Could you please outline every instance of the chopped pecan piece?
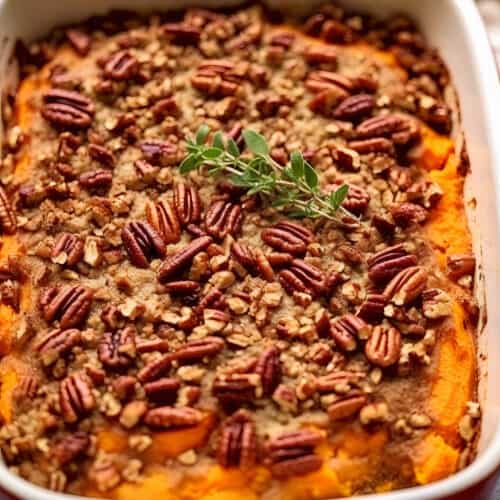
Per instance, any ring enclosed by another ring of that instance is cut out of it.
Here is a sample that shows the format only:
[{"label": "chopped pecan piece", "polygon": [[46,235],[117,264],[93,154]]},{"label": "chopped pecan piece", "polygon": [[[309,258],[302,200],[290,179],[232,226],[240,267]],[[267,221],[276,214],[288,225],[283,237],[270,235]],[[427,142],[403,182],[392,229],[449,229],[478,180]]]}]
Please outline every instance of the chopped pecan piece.
[{"label": "chopped pecan piece", "polygon": [[391,327],[387,329],[381,326],[375,326],[371,335],[365,346],[365,354],[369,361],[375,365],[382,367],[387,367],[396,363],[399,359],[401,348],[401,333],[395,328]]},{"label": "chopped pecan piece", "polygon": [[365,300],[358,311],[358,316],[368,322],[376,324],[382,320],[384,316],[384,308],[387,303],[386,297],[382,294],[372,293],[368,293]]},{"label": "chopped pecan piece", "polygon": [[161,283],[165,283],[179,273],[188,266],[196,255],[206,249],[213,241],[210,236],[202,236],[191,241],[190,243],[173,255],[168,257],[162,264],[158,270],[158,279]]},{"label": "chopped pecan piece", "polygon": [[290,267],[279,272],[279,281],[290,295],[296,292],[306,293],[312,296],[318,296],[325,291],[326,283],[326,277],[322,271],[316,267],[300,259],[294,259]]},{"label": "chopped pecan piece", "polygon": [[179,380],[175,378],[160,378],[160,379],[150,382],[144,384],[144,389],[148,398],[158,404],[165,405],[173,404],[174,403],[181,384]]},{"label": "chopped pecan piece", "polygon": [[68,423],[74,423],[87,414],[95,408],[95,399],[93,394],[91,385],[86,376],[81,373],[73,373],[67,377],[61,382],[59,390],[60,403],[61,411],[64,421]]},{"label": "chopped pecan piece", "polygon": [[163,257],[165,254],[165,244],[159,233],[148,223],[140,221],[134,221],[126,224],[122,231],[122,240],[131,262],[138,267],[147,268],[151,259],[157,257]]},{"label": "chopped pecan piece", "polygon": [[67,29],[65,34],[69,42],[78,55],[83,56],[87,55],[90,49],[91,44],[91,40],[89,36],[81,30],[75,29]]},{"label": "chopped pecan piece", "polygon": [[366,115],[370,114],[375,105],[375,99],[370,94],[355,94],[357,95],[350,96],[343,100],[333,111],[333,117],[342,120],[354,121],[359,119]]},{"label": "chopped pecan piece", "polygon": [[269,348],[265,349],[258,359],[255,372],[260,375],[263,393],[265,395],[271,395],[279,383],[281,378],[281,373],[280,350],[275,346],[270,346]]},{"label": "chopped pecan piece", "polygon": [[75,285],[60,287],[53,287],[45,291],[40,298],[40,302],[44,319],[49,323],[54,321],[59,320],[61,329],[65,329],[77,326],[84,322],[91,308],[93,295],[93,291],[83,286]]},{"label": "chopped pecan piece", "polygon": [[352,416],[356,415],[367,402],[367,397],[361,391],[353,390],[340,398],[330,405],[327,410],[329,417],[331,421],[336,421],[352,417]]},{"label": "chopped pecan piece", "polygon": [[44,104],[41,110],[42,116],[53,125],[57,127],[81,129],[82,128],[88,128],[92,122],[95,109],[94,105],[90,99],[78,92],[60,89],[52,89],[43,95]]},{"label": "chopped pecan piece", "polygon": [[413,266],[400,271],[387,285],[384,291],[384,296],[391,302],[398,306],[406,305],[419,297],[422,292],[425,288],[427,281],[427,271],[423,268],[419,266]]},{"label": "chopped pecan piece", "polygon": [[368,206],[370,199],[369,195],[366,190],[358,186],[349,183],[348,187],[348,191],[345,199],[342,205],[345,209],[356,215],[360,215],[365,212]]},{"label": "chopped pecan piece", "polygon": [[19,281],[6,280],[0,284],[0,294],[1,302],[6,305],[11,307],[17,312],[19,312],[21,295],[21,289]]},{"label": "chopped pecan piece", "polygon": [[156,203],[148,203],[146,206],[146,215],[148,220],[151,225],[162,237],[166,244],[179,242],[181,231],[180,223],[176,213],[171,204],[167,201],[161,201]]},{"label": "chopped pecan piece", "polygon": [[82,259],[84,254],[84,242],[76,235],[69,233],[60,233],[56,239],[54,245],[51,255],[52,261],[56,263],[65,265],[72,267],[79,263]]},{"label": "chopped pecan piece", "polygon": [[90,439],[87,433],[79,431],[68,435],[59,440],[53,447],[51,451],[51,455],[55,460],[59,466],[64,466],[69,463],[74,461],[83,456],[90,445]]},{"label": "chopped pecan piece", "polygon": [[422,309],[425,317],[431,319],[436,319],[445,317],[451,314],[452,310],[450,297],[447,293],[440,289],[436,288],[429,289],[426,289],[422,294]]},{"label": "chopped pecan piece", "polygon": [[225,343],[222,338],[212,336],[208,336],[198,340],[194,340],[190,341],[178,348],[175,352],[171,354],[171,359],[185,362],[200,361],[208,357],[215,357],[224,347]]},{"label": "chopped pecan piece", "polygon": [[148,411],[144,418],[144,422],[151,427],[167,429],[190,427],[195,426],[201,422],[203,418],[203,415],[200,411],[190,407],[177,407],[163,406]]},{"label": "chopped pecan piece", "polygon": [[447,271],[448,275],[452,280],[457,281],[461,278],[465,276],[473,276],[475,272],[476,260],[473,254],[455,254],[447,256]]},{"label": "chopped pecan piece", "polygon": [[378,284],[383,284],[391,279],[402,270],[417,264],[417,259],[415,255],[408,253],[405,249],[403,244],[398,244],[384,249],[374,254],[368,260],[368,275],[371,280]]},{"label": "chopped pecan piece", "polygon": [[217,453],[218,462],[224,467],[238,467],[245,469],[254,465],[256,460],[257,450],[257,438],[255,424],[252,418],[248,412],[244,410],[238,410],[222,424]]},{"label": "chopped pecan piece", "polygon": [[180,110],[175,97],[171,96],[158,100],[155,104],[152,109],[153,114],[155,118],[156,122],[160,123],[165,117],[170,116],[174,116],[176,117],[180,115]]},{"label": "chopped pecan piece", "polygon": [[281,221],[276,224],[268,228],[264,229],[261,233],[261,237],[263,241],[273,248],[279,251],[292,254],[298,256],[302,256],[306,253],[308,245],[313,241],[314,237],[313,233],[309,230],[301,225],[290,221]]},{"label": "chopped pecan piece", "polygon": [[136,57],[126,50],[122,50],[113,54],[106,62],[103,69],[105,77],[117,81],[129,80],[133,78],[139,73],[139,62]]},{"label": "chopped pecan piece", "polygon": [[362,380],[364,375],[362,372],[353,371],[349,371],[336,371],[317,378],[315,382],[315,390],[320,393],[328,393],[335,392],[343,394],[349,391],[352,387],[357,385]]},{"label": "chopped pecan piece", "polygon": [[3,188],[0,186],[0,225],[1,229],[4,234],[13,234],[16,232],[17,224],[15,213],[9,200]]},{"label": "chopped pecan piece", "polygon": [[171,43],[179,45],[198,45],[201,35],[201,31],[199,27],[195,26],[183,22],[181,23],[170,23],[164,24],[161,28]]},{"label": "chopped pecan piece", "polygon": [[217,239],[223,239],[229,234],[234,235],[240,228],[242,218],[241,207],[238,205],[225,201],[221,200],[213,203],[206,211],[204,223],[207,233]]},{"label": "chopped pecan piece", "polygon": [[314,454],[314,447],[318,445],[322,440],[322,436],[315,432],[307,430],[300,430],[298,431],[285,433],[268,441],[266,445],[267,452],[267,457],[266,461],[271,464],[271,471],[274,476],[281,478],[296,475],[300,475],[309,473],[319,469],[323,461],[318,455]]},{"label": "chopped pecan piece", "polygon": [[362,319],[352,314],[345,314],[330,321],[330,334],[340,348],[345,351],[351,351],[356,349],[357,344],[356,339],[367,339],[370,333],[370,326]]},{"label": "chopped pecan piece", "polygon": [[107,367],[111,369],[124,369],[131,365],[135,357],[136,351],[136,347],[135,340],[136,332],[134,327],[129,326],[123,329],[110,332],[105,332],[102,337],[98,347],[98,352],[99,360]]},{"label": "chopped pecan piece", "polygon": [[337,60],[337,50],[333,47],[320,45],[310,45],[304,52],[304,57],[308,64],[312,65],[327,64],[336,64]]},{"label": "chopped pecan piece", "polygon": [[222,292],[217,288],[212,288],[203,298],[198,305],[196,309],[196,313],[200,315],[203,314],[203,311],[208,308],[214,309],[218,309],[222,310],[226,308],[227,304],[226,300]]},{"label": "chopped pecan piece", "polygon": [[150,139],[141,142],[140,148],[146,160],[153,165],[164,166],[169,166],[177,164],[179,150],[177,145],[167,141],[156,139]]},{"label": "chopped pecan piece", "polygon": [[49,331],[43,335],[37,343],[35,348],[40,353],[43,364],[47,366],[53,363],[61,356],[71,351],[72,348],[80,343],[81,339],[81,332],[77,329],[62,330],[60,329],[55,329]]},{"label": "chopped pecan piece", "polygon": [[195,224],[199,222],[201,218],[201,201],[197,190],[194,186],[181,183],[177,183],[174,188],[174,207],[181,225],[186,226],[189,224]]},{"label": "chopped pecan piece", "polygon": [[218,376],[214,381],[212,387],[212,394],[223,404],[236,405],[252,401],[262,396],[261,378],[257,373],[249,374],[232,373],[232,374]]}]

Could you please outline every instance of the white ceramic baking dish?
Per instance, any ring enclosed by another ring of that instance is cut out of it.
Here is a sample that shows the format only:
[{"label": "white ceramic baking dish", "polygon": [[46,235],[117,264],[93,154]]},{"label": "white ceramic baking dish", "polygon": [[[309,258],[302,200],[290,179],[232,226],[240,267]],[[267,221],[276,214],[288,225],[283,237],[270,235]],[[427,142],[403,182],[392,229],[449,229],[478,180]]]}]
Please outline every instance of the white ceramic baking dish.
[{"label": "white ceramic baking dish", "polygon": [[[469,211],[469,221],[474,237],[475,252],[480,262],[478,292],[489,306],[487,323],[480,333],[478,343],[478,356],[480,371],[479,398],[482,404],[483,420],[477,458],[471,465],[449,478],[429,485],[383,494],[363,496],[362,499],[393,500],[428,500],[443,497],[465,489],[488,476],[500,465],[500,392],[496,381],[500,379],[500,310],[496,302],[500,296],[500,266],[497,251],[500,247],[500,142],[497,138],[500,128],[500,89],[497,72],[485,31],[473,0],[343,0],[346,6],[380,16],[401,12],[408,14],[417,21],[430,42],[437,47],[449,66],[459,97],[463,127],[471,160],[472,172],[467,181],[466,198]],[[164,0],[73,0],[66,2],[59,0],[0,0],[0,87],[5,82],[5,69],[15,38],[32,39],[43,35],[54,26],[85,19],[94,14],[103,13],[112,8],[124,8],[139,10],[179,8],[194,4],[208,6],[238,4],[238,0],[196,0],[186,1]],[[41,489],[13,475],[0,463],[0,486],[20,498],[28,500],[60,500],[77,498]],[[268,0],[272,6],[284,10],[311,11],[322,1]]]}]

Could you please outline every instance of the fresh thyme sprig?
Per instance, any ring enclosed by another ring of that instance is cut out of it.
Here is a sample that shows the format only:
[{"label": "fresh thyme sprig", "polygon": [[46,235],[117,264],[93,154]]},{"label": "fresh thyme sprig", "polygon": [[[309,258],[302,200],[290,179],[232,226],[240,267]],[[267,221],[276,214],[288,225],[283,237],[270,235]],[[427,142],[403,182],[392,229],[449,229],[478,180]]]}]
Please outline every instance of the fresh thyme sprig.
[{"label": "fresh thyme sprig", "polygon": [[211,144],[206,143],[211,128],[203,124],[197,131],[195,138],[187,141],[187,154],[179,167],[180,173],[185,174],[205,166],[211,175],[229,174],[229,180],[235,185],[247,189],[248,194],[261,194],[267,196],[273,206],[288,213],[292,217],[325,218],[341,224],[342,217],[339,213],[353,221],[355,217],[341,206],[348,192],[348,185],[343,185],[328,194],[320,190],[317,173],[298,151],[292,152],[288,164],[284,167],[270,157],[270,150],[265,138],[261,134],[249,129],[244,130],[242,134],[247,149],[252,153],[253,157],[242,156],[238,146],[232,138],[225,139],[221,130],[214,133]]}]

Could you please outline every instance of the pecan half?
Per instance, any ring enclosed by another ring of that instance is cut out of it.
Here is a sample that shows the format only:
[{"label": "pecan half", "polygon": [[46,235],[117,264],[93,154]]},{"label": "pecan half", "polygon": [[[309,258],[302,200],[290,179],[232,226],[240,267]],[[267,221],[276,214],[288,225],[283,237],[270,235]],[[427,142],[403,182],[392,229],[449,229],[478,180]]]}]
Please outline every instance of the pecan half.
[{"label": "pecan half", "polygon": [[271,471],[274,476],[281,478],[296,475],[306,474],[319,469],[322,464],[322,460],[318,455],[314,454],[314,447],[318,445],[322,440],[322,436],[315,432],[307,430],[300,430],[298,431],[285,433],[268,441],[266,445],[267,453],[267,457],[266,461],[271,464]]},{"label": "pecan half", "polygon": [[190,427],[195,426],[201,422],[203,418],[203,415],[200,411],[190,407],[177,407],[163,406],[148,411],[144,418],[144,422],[148,425],[155,428],[161,428],[165,429]]},{"label": "pecan half", "polygon": [[173,295],[184,296],[191,296],[196,297],[200,289],[200,285],[197,281],[187,280],[182,280],[178,281],[174,281],[164,284],[165,291]]},{"label": "pecan half", "polygon": [[232,62],[224,60],[207,60],[198,66],[196,73],[191,79],[192,86],[198,90],[212,97],[224,97],[236,95],[240,89],[242,77],[246,74],[239,74],[238,69]]},{"label": "pecan half", "polygon": [[348,144],[350,148],[360,154],[366,154],[375,153],[393,155],[395,151],[394,146],[392,141],[386,138],[382,137],[376,137],[372,138],[350,141]]},{"label": "pecan half", "polygon": [[198,305],[196,309],[196,313],[200,315],[203,314],[203,311],[208,308],[214,309],[218,309],[222,310],[226,308],[227,304],[226,300],[222,292],[217,288],[212,288],[202,299]]},{"label": "pecan half", "polygon": [[405,305],[411,302],[420,296],[420,295],[425,288],[427,281],[427,271],[423,268],[419,266],[413,266],[400,271],[387,285],[384,291],[384,296],[391,302],[399,306]]},{"label": "pecan half", "polygon": [[382,367],[387,367],[396,363],[399,359],[401,348],[401,333],[395,328],[391,327],[387,329],[381,326],[375,326],[371,335],[365,346],[365,354],[368,360],[373,364]]},{"label": "pecan half", "polygon": [[403,244],[398,244],[384,249],[371,256],[368,260],[368,275],[371,280],[378,284],[383,284],[391,279],[402,270],[417,264],[417,260],[416,256],[407,252]]},{"label": "pecan half", "polygon": [[57,127],[68,128],[86,128],[90,126],[95,110],[93,102],[85,96],[75,91],[59,89],[52,89],[43,95],[44,104],[41,110],[42,116],[53,125]]},{"label": "pecan half", "polygon": [[15,213],[9,200],[3,188],[0,186],[0,223],[1,229],[4,234],[13,234],[16,232],[17,224]]},{"label": "pecan half", "polygon": [[312,92],[316,93],[319,92],[332,89],[336,90],[343,99],[347,98],[354,89],[355,87],[352,81],[347,77],[338,73],[327,71],[313,71],[308,74],[305,84],[306,88]]},{"label": "pecan half", "polygon": [[330,321],[330,334],[340,348],[345,351],[351,351],[356,349],[357,344],[356,339],[367,339],[370,333],[370,326],[362,319],[352,314],[345,314]]},{"label": "pecan half", "polygon": [[257,271],[255,257],[252,248],[248,245],[244,243],[240,242],[234,242],[231,246],[231,252],[236,261],[244,267],[248,271],[252,274],[256,274]]},{"label": "pecan half", "polygon": [[201,201],[197,190],[194,186],[181,183],[177,183],[174,188],[174,206],[181,225],[186,226],[189,224],[195,224],[199,222],[201,218]]},{"label": "pecan half", "polygon": [[198,45],[200,40],[201,32],[200,28],[183,22],[181,23],[170,23],[164,24],[161,28],[162,31],[167,37],[171,43],[179,45]]},{"label": "pecan half", "polygon": [[257,449],[257,438],[255,424],[252,418],[248,412],[244,410],[238,410],[222,424],[217,453],[218,462],[224,467],[238,467],[245,469],[254,465],[256,461]]},{"label": "pecan half", "polygon": [[457,281],[461,278],[465,276],[473,276],[475,272],[476,260],[473,254],[454,254],[447,257],[447,271],[448,275],[452,280]]},{"label": "pecan half", "polygon": [[280,350],[275,346],[271,346],[265,350],[259,357],[255,370],[255,373],[259,374],[261,378],[262,389],[264,395],[271,395],[279,383],[281,378],[281,373]]},{"label": "pecan half", "polygon": [[264,242],[276,250],[292,254],[298,256],[302,256],[306,253],[308,244],[312,242],[314,238],[313,233],[309,230],[301,225],[290,221],[281,221],[276,224],[268,228],[264,229],[261,233],[261,237]]},{"label": "pecan half", "polygon": [[98,345],[98,356],[100,361],[107,367],[111,369],[124,369],[131,365],[135,357],[136,351],[136,345],[135,340],[136,332],[134,327],[129,326],[123,329],[104,333]]},{"label": "pecan half", "polygon": [[57,442],[52,449],[50,454],[55,460],[59,466],[63,466],[80,458],[83,456],[90,445],[90,439],[87,433],[82,431],[79,431],[72,434],[70,434],[64,437]]},{"label": "pecan half", "polygon": [[158,404],[167,405],[174,403],[181,384],[179,380],[175,378],[160,378],[160,379],[150,382],[144,384],[144,389],[148,399]]},{"label": "pecan half", "polygon": [[54,245],[51,255],[52,261],[56,263],[66,265],[70,267],[74,266],[82,260],[84,253],[84,242],[76,235],[69,233],[60,233],[56,239]]},{"label": "pecan half", "polygon": [[213,241],[210,236],[202,236],[191,241],[190,243],[173,255],[168,257],[162,264],[158,270],[158,279],[160,283],[164,283],[179,273],[188,266],[196,255],[206,249]]},{"label": "pecan half", "polygon": [[292,262],[290,267],[279,272],[279,280],[287,292],[292,295],[295,292],[305,293],[314,296],[318,296],[325,291],[326,283],[326,276],[320,269],[300,259],[294,259]]},{"label": "pecan half", "polygon": [[165,244],[162,238],[154,228],[148,223],[140,221],[134,221],[126,224],[122,231],[121,237],[130,260],[136,266],[142,268],[148,268],[150,260],[156,257],[163,257],[165,254]]},{"label": "pecan half", "polygon": [[327,410],[330,421],[337,421],[352,417],[358,413],[368,400],[366,396],[360,391],[353,390],[341,397],[329,406]]},{"label": "pecan half", "polygon": [[392,114],[388,115],[376,116],[363,121],[356,129],[357,136],[361,138],[384,137],[390,138],[396,144],[405,145],[415,140],[419,135],[419,130],[416,124],[411,120],[402,116]]},{"label": "pecan half", "polygon": [[384,315],[384,308],[387,303],[387,298],[382,294],[372,293],[368,293],[365,300],[358,311],[358,316],[368,322],[373,324],[377,324],[383,319]]},{"label": "pecan half", "polygon": [[350,96],[343,100],[333,111],[334,118],[352,121],[357,120],[366,115],[370,114],[375,106],[375,99],[370,94],[355,94],[357,95]]},{"label": "pecan half", "polygon": [[93,159],[102,164],[111,167],[113,167],[115,163],[115,158],[111,150],[102,145],[91,143],[88,147],[89,156]]},{"label": "pecan half", "polygon": [[336,371],[317,378],[315,382],[315,390],[321,394],[334,392],[344,394],[357,385],[358,385],[365,375],[361,372],[344,370],[346,371]]},{"label": "pecan half", "polygon": [[366,190],[358,186],[349,183],[348,187],[348,191],[345,199],[342,205],[345,209],[356,215],[360,215],[365,212],[368,206],[370,199],[370,197]]},{"label": "pecan half", "polygon": [[333,47],[325,46],[311,45],[304,51],[303,55],[308,64],[312,65],[327,64],[335,64],[337,61],[337,50]]},{"label": "pecan half", "polygon": [[185,362],[200,361],[206,358],[214,357],[223,349],[225,344],[224,340],[218,337],[209,336],[198,340],[194,340],[190,341],[178,348],[175,352],[171,354],[171,359]]},{"label": "pecan half", "polygon": [[88,171],[81,174],[78,179],[80,185],[85,188],[90,190],[93,189],[109,188],[112,184],[113,176],[111,172],[107,170],[91,170],[93,171]]},{"label": "pecan half", "polygon": [[84,322],[89,312],[92,305],[93,291],[83,286],[75,285],[70,285],[62,287],[52,287],[42,294],[40,302],[41,302],[43,318],[49,323],[54,321],[59,320],[61,329],[65,329],[77,326]]},{"label": "pecan half", "polygon": [[48,366],[56,361],[61,356],[70,352],[72,348],[80,343],[81,339],[81,332],[77,329],[71,329],[67,330],[57,329],[49,331],[43,335],[37,343],[35,348],[40,354],[42,361],[45,366]]},{"label": "pecan half", "polygon": [[225,201],[221,200],[213,203],[207,210],[205,216],[204,223],[207,233],[217,239],[223,239],[229,234],[234,235],[240,228],[242,218],[241,207],[238,205]]},{"label": "pecan half", "polygon": [[86,376],[81,373],[73,373],[64,379],[60,384],[59,393],[61,413],[65,422],[70,423],[74,423],[87,414],[92,411],[96,404],[91,385]]},{"label": "pecan half", "polygon": [[172,363],[172,358],[170,354],[167,354],[149,363],[143,368],[139,371],[138,375],[138,379],[143,383],[157,379],[163,375],[170,367]]},{"label": "pecan half", "polygon": [[167,141],[156,139],[150,139],[141,142],[140,148],[146,160],[153,165],[164,166],[171,166],[177,164],[179,150],[177,145]]},{"label": "pecan half", "polygon": [[137,75],[139,71],[139,62],[136,57],[126,50],[121,50],[112,55],[107,61],[103,69],[105,77],[117,81],[130,80]]},{"label": "pecan half", "polygon": [[181,230],[179,219],[172,205],[167,201],[162,201],[155,203],[151,202],[146,205],[146,215],[148,220],[151,225],[162,237],[166,244],[178,242],[180,240]]},{"label": "pecan half", "polygon": [[423,207],[414,203],[406,202],[391,207],[391,214],[396,224],[401,227],[405,228],[412,224],[420,224],[426,221],[428,215],[428,211]]},{"label": "pecan half", "polygon": [[261,377],[257,374],[233,373],[231,374],[218,376],[214,381],[212,387],[212,394],[223,404],[236,405],[252,401],[262,396]]}]

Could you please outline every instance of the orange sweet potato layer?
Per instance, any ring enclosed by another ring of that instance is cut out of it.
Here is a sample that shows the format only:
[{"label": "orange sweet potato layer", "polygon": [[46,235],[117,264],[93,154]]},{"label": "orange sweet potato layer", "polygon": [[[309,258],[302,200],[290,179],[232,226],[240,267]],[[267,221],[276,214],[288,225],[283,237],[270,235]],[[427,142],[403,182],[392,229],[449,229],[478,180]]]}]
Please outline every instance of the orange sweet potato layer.
[{"label": "orange sweet potato layer", "polygon": [[[428,411],[435,421],[432,429],[414,451],[411,458],[412,470],[401,472],[414,475],[418,483],[425,484],[453,473],[457,468],[459,452],[458,447],[457,425],[464,412],[466,402],[472,398],[474,390],[475,354],[472,334],[464,326],[465,312],[456,300],[454,307],[454,320],[452,326],[442,336],[439,349],[439,356]],[[385,431],[370,433],[348,429],[338,434],[333,444],[325,445],[318,452],[326,459],[322,469],[309,475],[291,478],[284,482],[282,490],[284,500],[312,499],[336,496],[346,496],[352,493],[352,482],[361,476],[369,477],[383,457],[384,447],[388,437]],[[428,170],[431,178],[445,191],[438,209],[434,210],[426,226],[428,236],[435,246],[438,263],[444,267],[447,254],[470,251],[471,241],[465,218],[463,200],[463,179],[457,172],[457,161],[453,154],[453,142],[424,127],[422,152],[419,160],[420,166]],[[202,476],[175,485],[165,471],[152,468],[143,482],[136,484],[124,484],[105,495],[118,500],[134,500],[138,498],[161,498],[165,500],[228,500],[232,499],[249,500],[258,499],[260,491],[265,490],[271,480],[270,473],[263,467],[245,471],[224,469],[215,465]],[[203,444],[215,422],[210,415],[199,426],[185,431],[161,432],[154,434],[152,446],[143,454],[145,464],[158,464],[185,451]],[[10,422],[12,411],[12,396],[20,375],[27,369],[12,355],[7,355],[0,364],[0,416],[4,422]],[[31,105],[31,97],[47,85],[47,70],[22,82],[17,98],[17,120],[22,130],[29,132],[34,111]],[[9,307],[0,305],[0,352],[5,355],[10,352],[18,318]],[[127,446],[127,433],[116,428],[101,430],[98,436],[98,447],[109,452],[123,452]],[[0,252],[0,261],[24,252],[16,235],[3,237]],[[378,51],[365,45],[355,45],[351,50],[368,52],[382,64],[397,66],[392,55]],[[25,148],[16,168],[15,181],[22,182],[29,177],[29,148]],[[27,282],[22,289],[21,310],[27,310],[32,300],[30,286]],[[62,48],[56,58],[71,64],[72,52]],[[386,491],[392,488],[391,482],[378,483],[377,491]],[[90,487],[85,493],[94,496],[104,496]]]}]

